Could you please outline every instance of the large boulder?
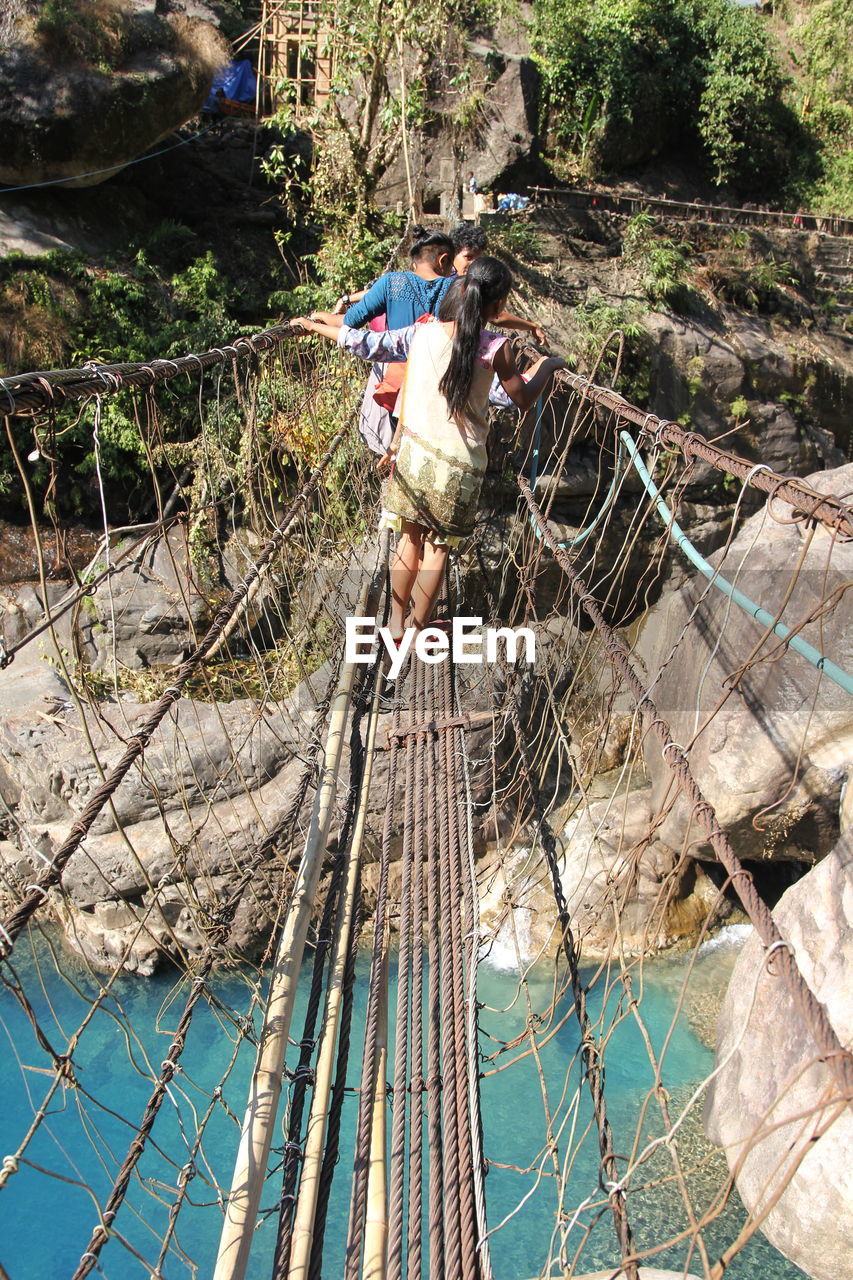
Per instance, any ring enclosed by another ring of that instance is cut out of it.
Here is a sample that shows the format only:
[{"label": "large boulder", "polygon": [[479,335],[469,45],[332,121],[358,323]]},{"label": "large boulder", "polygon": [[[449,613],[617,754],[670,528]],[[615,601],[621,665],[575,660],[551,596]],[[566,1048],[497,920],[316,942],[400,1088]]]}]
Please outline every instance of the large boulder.
[{"label": "large boulder", "polygon": [[[761,1228],[772,1244],[816,1280],[849,1280],[853,1275],[853,1175],[849,1155],[853,1138],[853,1110],[839,1101],[832,1073],[818,1055],[799,1008],[758,939],[753,934],[738,958],[718,1023],[716,1073],[710,1085],[705,1106],[705,1125],[709,1138],[723,1148],[745,1205],[752,1214],[762,1215]],[[850,976],[853,971],[853,842],[848,834],[829,855],[783,896],[773,913],[782,936],[791,947],[801,973],[824,1008],[843,1046],[853,1050],[853,1005]]]},{"label": "large boulder", "polygon": [[[115,543],[110,556],[115,571],[73,608],[61,612],[63,604],[79,593],[75,583],[48,580],[44,587],[28,581],[0,589],[0,638],[7,647],[17,643],[44,620],[46,607],[58,616],[55,629],[60,646],[83,659],[92,670],[111,676],[117,671],[177,665],[184,660],[207,631],[214,608],[228,592],[245,582],[263,542],[249,530],[234,531],[225,541],[214,569],[204,556],[195,557],[190,544],[192,534],[181,524],[135,551],[132,544]],[[225,638],[233,649],[245,643],[247,633],[264,646],[282,635],[283,611],[289,604],[280,558],[275,558],[253,585],[234,629]],[[104,550],[95,555],[95,569],[106,567]],[[50,656],[51,644],[46,639],[41,647]]]},{"label": "large boulder", "polygon": [[153,4],[129,4],[114,0],[82,1],[59,16],[39,4],[18,10],[9,41],[0,46],[0,184],[20,186],[65,180],[70,187],[99,184],[191,118],[199,109],[207,95],[214,71],[228,59],[228,48],[204,6],[193,6],[204,17],[178,12],[166,17],[155,12]]},{"label": "large boulder", "polygon": [[[677,855],[659,841],[649,840],[651,813],[648,787],[617,798],[601,799],[578,811],[558,835],[558,872],[575,940],[585,961],[611,955],[615,941],[614,904],[619,910],[621,948],[628,954],[646,954],[695,937],[702,927],[717,922],[719,910],[728,910],[710,879],[694,861]],[[481,913],[486,924],[497,929],[492,955],[514,951],[513,931],[518,932],[524,962],[560,947],[551,874],[539,845],[533,850],[522,846],[503,853],[483,878],[487,886],[481,902]],[[506,903],[514,902],[515,922],[509,926]]]},{"label": "large boulder", "polygon": [[[674,739],[686,747],[694,776],[741,856],[758,859],[787,857],[799,861],[820,857],[831,848],[838,834],[841,792],[853,760],[853,703],[848,692],[775,637],[762,639],[766,629],[697,574],[684,589],[667,595],[648,613],[635,652],[646,672],[650,696],[671,727]],[[823,527],[793,521],[789,505],[777,500],[744,523],[728,550],[709,557],[745,593],[847,672],[853,671],[853,622],[850,592],[844,589],[853,574],[853,544],[833,539]],[[672,773],[655,740],[649,739],[644,755],[652,783],[652,808],[659,811],[672,785]],[[658,831],[658,837],[672,849],[685,848],[692,815],[680,798]],[[810,476],[809,485],[826,493],[847,494],[853,485],[853,464]],[[699,831],[693,828],[694,854],[711,855]],[[764,654],[773,660],[752,661]]]},{"label": "large boulder", "polygon": [[[268,937],[274,910],[271,904],[292,856],[278,857],[282,825],[295,800],[303,768],[300,753],[308,732],[297,700],[272,705],[245,700],[219,705],[182,699],[172,708],[136,767],[129,772],[64,870],[62,891],[52,897],[70,941],[97,965],[149,972],[162,954],[199,953],[205,945],[204,913],[228,898],[248,862],[263,854],[243,907],[230,936],[231,947],[254,956]],[[0,698],[5,710],[0,735],[0,791],[15,820],[16,840],[0,847],[5,879],[23,888],[34,880],[102,780],[124,752],[127,742],[152,707],[128,696],[103,702],[96,710],[77,702],[55,666],[26,657],[27,650],[0,677]]]},{"label": "large boulder", "polygon": [[[540,73],[530,51],[525,23],[514,14],[502,19],[493,30],[468,46],[467,54],[474,68],[474,87],[468,84],[443,89],[429,104],[433,118],[426,137],[413,137],[408,161],[427,209],[441,200],[443,211],[453,209],[453,198],[468,172],[474,173],[480,189],[505,190],[543,179],[547,174],[539,145]],[[380,181],[378,195],[388,205],[409,199],[405,157],[401,153],[389,167]]]},{"label": "large boulder", "polygon": [[[297,806],[307,747],[317,733],[317,714],[335,672],[329,662],[299,684],[287,699],[210,703],[183,697],[172,706],[141,758],[124,779],[63,871],[61,889],[50,896],[70,942],[96,966],[150,973],[163,956],[201,954],[211,913],[230,898],[248,863],[258,863],[229,937],[230,949],[254,958],[268,940],[281,896],[301,849],[312,792]],[[125,693],[94,706],[75,698],[58,665],[40,660],[35,649],[25,649],[0,676],[0,704],[6,709],[0,729],[0,792],[14,819],[14,839],[0,843],[0,883],[23,889],[36,878],[153,707]],[[394,858],[402,848],[404,765],[398,767],[396,795],[389,801],[391,709],[382,704],[368,805],[368,825],[363,850],[369,906],[386,813],[391,812]],[[476,717],[466,737],[475,810],[474,837],[482,847],[482,825],[490,820],[494,772],[491,717]],[[459,668],[459,685],[466,712],[489,711],[496,695],[487,667],[476,665]],[[351,768],[350,733],[342,751],[333,839],[338,831]],[[395,695],[404,706],[403,726],[414,713],[409,676]],[[530,690],[522,687],[522,716],[535,714]],[[287,818],[296,812],[299,819],[292,844]]]}]

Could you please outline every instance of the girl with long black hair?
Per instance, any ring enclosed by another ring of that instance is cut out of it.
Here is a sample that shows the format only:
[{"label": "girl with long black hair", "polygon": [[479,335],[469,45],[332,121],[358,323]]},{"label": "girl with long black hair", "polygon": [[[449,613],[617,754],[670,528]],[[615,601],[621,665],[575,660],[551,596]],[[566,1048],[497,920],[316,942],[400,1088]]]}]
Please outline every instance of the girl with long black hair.
[{"label": "girl with long black hair", "polygon": [[421,630],[428,625],[441,584],[449,548],[464,540],[473,531],[487,459],[489,389],[495,374],[512,401],[524,411],[533,405],[552,375],[564,362],[558,357],[544,358],[528,381],[521,376],[506,337],[484,327],[502,313],[513,282],[507,268],[496,258],[480,257],[452,285],[441,302],[438,321],[386,333],[360,332],[345,326],[338,330],[325,322],[299,321],[306,329],[337,340],[341,346],[366,359],[407,362],[397,431],[379,466],[392,468],[384,489],[380,527],[391,527],[400,533],[391,572],[392,606],[389,628],[394,638],[401,637],[407,624]]}]

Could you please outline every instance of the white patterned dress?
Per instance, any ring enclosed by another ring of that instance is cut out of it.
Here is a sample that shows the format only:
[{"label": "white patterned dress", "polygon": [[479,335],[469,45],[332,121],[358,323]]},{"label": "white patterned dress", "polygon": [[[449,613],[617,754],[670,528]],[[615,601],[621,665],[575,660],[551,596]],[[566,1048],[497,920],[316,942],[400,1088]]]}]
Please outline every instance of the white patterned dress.
[{"label": "white patterned dress", "polygon": [[400,529],[404,520],[429,528],[435,542],[453,546],[465,539],[474,529],[487,462],[488,406],[495,355],[507,338],[503,335],[483,329],[468,402],[468,423],[461,427],[449,414],[447,402],[437,388],[449,362],[453,339],[440,322],[380,333],[340,329],[338,344],[367,360],[378,357],[387,362],[408,360],[401,400],[399,445],[394,468],[383,489],[383,508],[379,526]]}]

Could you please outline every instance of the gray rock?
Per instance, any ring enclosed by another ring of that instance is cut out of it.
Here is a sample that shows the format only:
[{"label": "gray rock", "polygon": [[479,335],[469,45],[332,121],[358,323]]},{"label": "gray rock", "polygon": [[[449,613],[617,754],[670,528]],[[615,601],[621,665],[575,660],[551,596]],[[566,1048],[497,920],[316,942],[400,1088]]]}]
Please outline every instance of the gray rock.
[{"label": "gray rock", "polygon": [[18,185],[65,180],[72,186],[98,185],[194,115],[206,97],[214,70],[227,59],[227,46],[210,21],[181,14],[165,21],[149,10],[129,13],[118,66],[106,72],[99,65],[97,30],[92,29],[90,54],[69,45],[46,47],[31,22],[18,21],[14,43],[0,47],[0,125],[4,140],[0,162],[0,183]]},{"label": "gray rock", "polygon": [[[177,665],[188,655],[204,632],[212,608],[190,556],[184,527],[174,527],[143,558],[133,557],[99,588],[90,605],[77,616],[82,641],[92,655],[91,664],[95,670],[113,671],[114,665],[137,669],[149,666]],[[117,558],[123,550],[120,545],[114,550]]]},{"label": "gray rock", "polygon": [[[742,857],[807,859],[825,854],[837,838],[840,793],[853,761],[853,708],[849,694],[792,650],[749,668],[731,691],[731,677],[751,656],[765,629],[697,575],[685,589],[665,595],[648,614],[637,642],[636,657],[649,675],[662,671],[649,687],[652,699],[671,726],[675,740],[690,747],[689,758],[695,778]],[[792,628],[815,614],[823,600],[853,576],[853,546],[840,542],[831,545],[829,535],[819,527],[806,548],[804,526],[770,519],[765,509],[746,521],[724,558],[719,552],[709,558],[749,596],[773,614],[784,607],[782,620]],[[821,618],[802,627],[801,636],[847,671],[853,671],[853,629],[849,591]],[[653,740],[646,741],[645,757],[653,788],[653,808],[659,807],[671,782],[671,772]],[[670,848],[682,848],[691,822],[685,803],[679,799],[658,833]],[[853,482],[853,463],[809,477],[809,484],[826,492],[847,493]],[[776,501],[772,510],[782,521],[790,516],[790,507]],[[780,644],[774,636],[761,651],[777,654]],[[698,843],[696,853],[708,855],[708,846]],[[688,628],[691,642],[681,641]]]},{"label": "gray rock", "polygon": [[[705,1128],[711,1140],[723,1147],[743,1201],[753,1215],[770,1209],[760,1226],[772,1244],[816,1280],[849,1280],[853,1275],[853,1185],[849,1156],[853,1135],[853,1111],[833,1100],[832,1074],[818,1058],[800,1011],[754,935],[739,956],[718,1023],[716,1064],[719,1072],[711,1082],[705,1106]],[[800,971],[827,1013],[844,1047],[853,1048],[853,1010],[849,977],[853,963],[853,844],[848,834],[816,868],[785,893],[773,913],[781,933],[791,946]]]},{"label": "gray rock", "polygon": [[[425,200],[450,199],[467,171],[473,171],[480,186],[498,190],[515,181],[514,174],[520,170],[526,174],[547,172],[538,157],[540,75],[522,25],[511,20],[503,26],[499,25],[492,38],[472,45],[470,52],[480,62],[479,77],[484,84],[482,99],[466,132],[464,163],[459,160],[459,112],[465,109],[467,89],[447,90],[431,103],[436,123],[424,145],[415,139],[409,161]],[[379,184],[379,194],[386,205],[408,197],[405,161],[401,154],[389,167]],[[530,182],[529,175],[519,180]]]},{"label": "gray rock", "polygon": [[[558,837],[560,879],[575,938],[585,960],[612,955],[614,943],[613,902],[620,904],[620,945],[632,955],[668,948],[682,939],[694,937],[718,899],[717,890],[700,868],[657,841],[646,842],[651,814],[649,788],[595,802],[573,816]],[[517,847],[503,854],[496,866],[487,859],[481,880],[488,886],[481,900],[481,914],[487,928],[498,926],[497,945],[501,947],[507,896],[521,904],[528,919],[522,928],[527,941],[526,961],[559,945],[554,926],[554,900],[549,873],[539,850]]]},{"label": "gray rock", "polygon": [[656,350],[655,359],[658,369],[656,396],[651,405],[652,410],[672,418],[689,407],[690,395],[686,397],[682,379],[686,376],[694,384],[701,384],[706,391],[712,391],[725,400],[732,400],[742,390],[745,374],[744,362],[731,343],[713,329],[697,321],[662,313],[651,313],[644,318],[644,325],[655,342]]}]

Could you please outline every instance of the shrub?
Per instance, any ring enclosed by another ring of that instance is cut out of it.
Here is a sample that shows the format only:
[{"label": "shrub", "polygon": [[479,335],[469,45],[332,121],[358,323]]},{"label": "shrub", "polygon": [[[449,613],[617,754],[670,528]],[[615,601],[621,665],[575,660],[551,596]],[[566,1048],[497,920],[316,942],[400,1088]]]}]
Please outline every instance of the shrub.
[{"label": "shrub", "polygon": [[132,12],[126,0],[45,0],[35,24],[35,34],[43,49],[59,62],[76,61],[113,70],[121,63],[132,18]]},{"label": "shrub", "polygon": [[538,0],[534,45],[544,77],[555,144],[589,172],[639,163],[664,150],[693,150],[702,155],[718,181],[734,181],[744,187],[779,186],[790,170],[792,158],[804,144],[803,129],[784,100],[785,80],[769,37],[758,16],[728,0]]},{"label": "shrub", "polygon": [[650,215],[642,211],[630,219],[623,238],[622,255],[626,263],[638,271],[642,288],[649,301],[654,305],[666,304],[682,310],[690,306],[692,292],[687,285],[685,278],[690,258],[689,247],[659,234]]}]

